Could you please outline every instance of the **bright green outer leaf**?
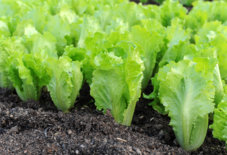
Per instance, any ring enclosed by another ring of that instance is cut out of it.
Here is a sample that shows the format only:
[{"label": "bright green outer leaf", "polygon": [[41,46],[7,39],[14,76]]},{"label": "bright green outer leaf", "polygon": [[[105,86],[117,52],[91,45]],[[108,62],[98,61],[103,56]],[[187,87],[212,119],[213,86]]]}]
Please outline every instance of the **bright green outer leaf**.
[{"label": "bright green outer leaf", "polygon": [[80,89],[82,85],[83,80],[83,76],[80,69],[80,64],[81,63],[72,61],[70,58],[66,57],[61,57],[58,59],[49,59],[48,61],[50,69],[52,72],[52,76],[50,81],[48,85],[47,86],[49,92],[54,103],[58,109],[63,111],[66,112],[71,108],[73,107],[76,99],[79,94]]},{"label": "bright green outer leaf", "polygon": [[221,103],[218,106],[214,111],[213,125],[212,123],[211,127],[213,130],[213,135],[214,137],[219,139],[220,140],[225,141],[227,145],[227,96],[225,96]]},{"label": "bright green outer leaf", "polygon": [[144,77],[142,85],[143,90],[147,85],[152,75],[154,68],[156,64],[156,60],[158,52],[160,52],[162,47],[164,43],[163,41],[164,37],[160,34],[154,30],[150,32],[150,31],[146,29],[139,26],[133,26],[131,32],[131,39],[141,50],[141,55],[142,59],[144,62],[145,69],[144,72]]},{"label": "bright green outer leaf", "polygon": [[126,93],[125,95],[125,91],[127,94],[127,88],[125,82],[123,78],[123,71],[122,67],[120,67],[115,69],[106,71],[104,70],[95,70],[93,74],[93,76],[91,88],[91,96],[93,96],[95,100],[95,104],[98,110],[102,110],[103,109],[105,113],[107,109],[110,109],[115,120],[119,122],[119,123],[123,121],[123,113],[125,109],[127,106],[127,102],[128,98]]},{"label": "bright green outer leaf", "polygon": [[140,59],[138,55],[135,55],[126,60],[125,69],[125,73],[126,81],[128,86],[129,96],[127,109],[124,112],[124,118],[122,124],[129,126],[131,123],[136,105],[136,104],[140,97],[141,93],[141,84],[143,79],[143,75],[142,73],[144,69],[143,63]]},{"label": "bright green outer leaf", "polygon": [[197,64],[189,60],[183,60],[177,63],[171,63],[160,70],[158,75],[158,79],[160,82],[159,95],[161,102],[165,107],[165,109],[171,119],[170,125],[172,126],[179,144],[186,150],[194,150],[198,148],[203,142],[205,138],[208,126],[208,114],[213,111],[214,106],[213,102],[214,94],[215,90],[214,89],[212,75],[213,77],[213,70],[206,70],[210,68],[202,65],[202,61],[197,60]]},{"label": "bright green outer leaf", "polygon": [[[99,110],[104,110],[104,112],[110,110],[115,120],[121,124],[129,126],[131,123],[134,112],[135,107],[141,93],[141,87],[143,76],[143,72],[144,68],[143,63],[140,58],[136,53],[131,55],[123,61],[123,59],[112,54],[107,54],[105,59],[98,59],[101,61],[96,62],[98,68],[93,72],[93,75],[91,87],[91,95],[95,100],[95,104]],[[112,58],[112,65],[106,66],[105,67],[105,63],[107,56],[110,61]],[[130,51],[135,53],[135,51]]]}]

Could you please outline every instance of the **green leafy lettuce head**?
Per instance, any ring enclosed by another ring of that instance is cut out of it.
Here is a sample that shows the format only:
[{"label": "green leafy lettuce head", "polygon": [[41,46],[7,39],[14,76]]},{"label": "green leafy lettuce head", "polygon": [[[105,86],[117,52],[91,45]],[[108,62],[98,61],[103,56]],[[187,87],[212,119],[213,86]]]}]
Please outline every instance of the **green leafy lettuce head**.
[{"label": "green leafy lettuce head", "polygon": [[157,78],[159,82],[159,97],[161,102],[164,106],[166,111],[171,119],[170,124],[172,126],[178,142],[185,150],[194,150],[198,148],[203,142],[205,138],[207,132],[208,124],[208,114],[212,112],[214,107],[213,99],[215,90],[213,84],[213,71],[214,67],[206,66],[205,59],[198,59],[194,61],[188,60],[183,60],[176,63],[172,62],[160,69],[159,73]]},{"label": "green leafy lettuce head", "polygon": [[74,106],[76,98],[78,97],[82,84],[83,80],[83,76],[80,67],[80,63],[76,61],[72,61],[69,57],[63,56],[58,59],[50,58],[48,61],[48,66],[51,71],[51,76],[52,74],[50,81],[47,86],[49,92],[52,99],[54,103],[58,109],[64,111],[62,112],[67,112],[68,110]]},{"label": "green leafy lettuce head", "polygon": [[[139,55],[137,50],[129,43],[123,42],[116,45],[116,48],[112,48],[110,52],[101,53],[95,57],[94,62],[96,67],[94,71],[91,86],[91,95],[95,100],[95,104],[99,110],[103,110],[105,112],[108,110],[110,110],[114,118],[118,123],[129,126],[131,123],[135,108],[137,102],[141,94],[142,81],[143,77],[144,66]],[[124,53],[127,53],[126,58]]]}]

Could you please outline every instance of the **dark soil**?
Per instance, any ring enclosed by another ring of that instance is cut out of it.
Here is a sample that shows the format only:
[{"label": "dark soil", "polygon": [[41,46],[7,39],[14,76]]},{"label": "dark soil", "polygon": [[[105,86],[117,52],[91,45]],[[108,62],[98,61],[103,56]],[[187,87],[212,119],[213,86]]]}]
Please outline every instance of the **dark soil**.
[{"label": "dark soil", "polygon": [[[147,106],[147,101],[141,100],[137,105],[134,119],[131,127],[122,126],[114,122],[110,115],[104,115],[96,110],[89,95],[89,88],[85,88],[81,91],[81,95],[78,100],[76,108],[65,114],[56,110],[47,93],[44,92],[39,102],[21,102],[13,90],[0,89],[0,154],[57,154],[108,154],[190,154],[179,147],[175,139],[174,133],[169,125],[169,117],[163,116],[152,110],[152,108]],[[227,154],[224,143],[212,138],[210,130],[204,144],[197,152],[192,152],[192,154]]]},{"label": "dark soil", "polygon": [[[145,3],[143,3],[144,5],[149,4],[159,5],[160,4],[154,1],[156,0],[149,0]],[[139,0],[129,0],[137,3],[141,3],[141,1]]]}]

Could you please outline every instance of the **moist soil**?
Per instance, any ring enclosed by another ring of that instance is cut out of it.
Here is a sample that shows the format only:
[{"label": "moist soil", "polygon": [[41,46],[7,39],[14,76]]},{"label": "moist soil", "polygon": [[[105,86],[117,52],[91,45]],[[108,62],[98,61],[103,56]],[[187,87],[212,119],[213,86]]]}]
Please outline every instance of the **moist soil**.
[{"label": "moist soil", "polygon": [[180,148],[176,141],[172,128],[169,125],[169,118],[159,114],[147,105],[148,101],[143,99],[138,102],[132,124],[129,128],[115,123],[111,115],[107,114],[105,115],[95,109],[93,100],[89,95],[89,87],[85,87],[81,90],[81,94],[74,109],[67,113],[59,112],[54,106],[50,98],[48,93],[44,90],[39,102],[22,102],[13,90],[4,89],[0,89],[0,155],[11,154],[99,154],[97,155],[106,154],[210,154],[227,154],[224,143],[212,138],[212,134],[209,130],[205,142],[201,148],[195,152],[187,152]]}]

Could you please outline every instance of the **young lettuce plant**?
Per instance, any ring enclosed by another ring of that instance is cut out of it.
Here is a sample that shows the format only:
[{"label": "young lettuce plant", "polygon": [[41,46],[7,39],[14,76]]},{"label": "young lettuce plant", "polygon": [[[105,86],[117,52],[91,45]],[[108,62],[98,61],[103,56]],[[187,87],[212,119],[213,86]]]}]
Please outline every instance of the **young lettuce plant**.
[{"label": "young lettuce plant", "polygon": [[198,58],[193,61],[189,60],[183,60],[176,63],[172,62],[160,69],[158,74],[157,79],[159,83],[159,98],[165,109],[171,119],[170,124],[172,126],[178,142],[182,148],[189,151],[194,150],[200,147],[204,140],[207,132],[208,124],[208,114],[212,112],[214,108],[213,97],[214,99],[215,89],[213,85],[213,75],[214,65],[211,65],[208,59],[202,58]]},{"label": "young lettuce plant", "polygon": [[41,94],[41,91],[44,86],[49,82],[49,73],[45,63],[42,58],[43,57],[35,57],[34,55],[22,53],[16,54],[14,53],[10,58],[9,78],[17,92],[18,96],[24,101],[33,100],[38,100]]},{"label": "young lettuce plant", "polygon": [[[48,84],[50,77],[48,69],[46,63],[46,59],[50,56],[54,57],[57,54],[52,54],[52,52],[57,51],[53,48],[55,45],[54,41],[50,40],[46,34],[43,36],[40,34],[31,34],[32,35],[23,36],[23,38],[19,37],[14,37],[1,40],[0,45],[0,52],[1,50],[0,57],[1,57],[0,62],[0,66],[1,86],[5,87],[9,87],[13,86],[16,90],[18,95],[23,101],[34,100],[38,100],[40,96],[42,88]],[[26,26],[25,31],[27,27]]]},{"label": "young lettuce plant", "polygon": [[51,75],[52,75],[49,83],[47,86],[48,90],[53,101],[56,107],[64,112],[66,112],[71,108],[73,107],[76,99],[79,94],[80,89],[82,85],[83,80],[83,76],[81,71],[80,68],[80,63],[75,61],[72,61],[69,57],[63,56],[65,57],[61,57],[58,59],[48,59],[48,61],[49,67],[51,71]]},{"label": "young lettuce plant", "polygon": [[45,66],[45,64],[42,57],[41,57],[29,54],[27,49],[23,46],[22,41],[22,39],[18,37],[18,38],[14,37],[16,38],[10,38],[6,39],[0,43],[1,47],[0,52],[1,50],[0,57],[1,57],[0,62],[0,66],[1,72],[0,70],[1,82],[1,87],[5,87],[9,88],[12,86],[15,88],[18,95],[21,99],[25,101],[30,100],[38,100],[41,92],[42,87],[46,84],[47,84],[48,78],[47,72]]},{"label": "young lettuce plant", "polygon": [[23,52],[27,53],[27,52],[26,48],[22,45],[22,39],[20,38],[13,37],[9,38],[1,38],[0,41],[0,87],[10,88],[12,87],[12,83],[9,78],[10,65],[12,61],[11,62],[11,57],[18,55],[19,53],[23,53]]},{"label": "young lettuce plant", "polygon": [[143,77],[144,66],[142,61],[137,50],[130,43],[124,42],[125,43],[120,43],[116,47],[111,49],[110,51],[101,53],[95,57],[94,61],[95,67],[93,74],[92,82],[91,87],[91,95],[95,100],[95,104],[99,110],[103,110],[105,112],[108,110],[110,110],[114,119],[119,123],[130,127],[133,116],[136,104],[141,94],[142,81]]}]

